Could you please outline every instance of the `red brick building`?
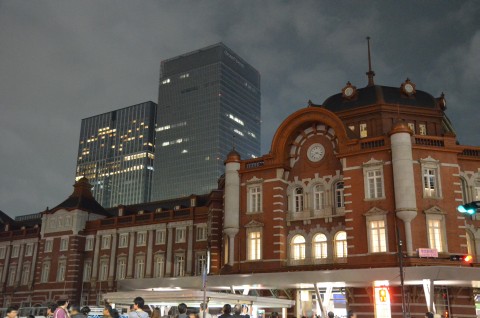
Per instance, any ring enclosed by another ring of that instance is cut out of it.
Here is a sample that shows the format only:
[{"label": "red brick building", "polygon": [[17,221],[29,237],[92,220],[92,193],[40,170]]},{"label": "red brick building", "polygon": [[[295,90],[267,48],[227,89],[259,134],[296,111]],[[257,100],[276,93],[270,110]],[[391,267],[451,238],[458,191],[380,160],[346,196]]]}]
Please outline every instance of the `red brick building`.
[{"label": "red brick building", "polygon": [[[93,304],[105,297],[114,302],[125,303],[134,290],[152,304],[159,304],[168,297],[168,288],[201,289],[201,269],[206,263],[209,267],[208,288],[247,297],[268,296],[296,301],[294,308],[282,312],[291,316],[323,314],[330,309],[340,316],[351,308],[361,317],[423,316],[428,309],[444,316],[475,317],[475,300],[480,282],[480,221],[478,216],[466,217],[455,210],[459,204],[480,200],[480,147],[458,145],[453,127],[445,114],[445,96],[436,97],[418,89],[409,79],[395,87],[375,85],[370,71],[368,86],[359,89],[349,83],[339,93],[328,98],[320,106],[312,103],[290,115],[277,129],[269,153],[259,158],[244,160],[233,150],[226,159],[225,176],[219,180],[219,189],[207,195],[105,210],[92,198],[87,180],[80,180],[69,198],[55,208],[42,212],[41,219],[19,222],[10,221],[3,215],[4,229],[0,236],[1,306],[17,303],[36,305],[55,300],[64,295],[77,302]],[[451,255],[473,255],[473,263],[450,260]],[[255,299],[249,302],[255,308]]]}]

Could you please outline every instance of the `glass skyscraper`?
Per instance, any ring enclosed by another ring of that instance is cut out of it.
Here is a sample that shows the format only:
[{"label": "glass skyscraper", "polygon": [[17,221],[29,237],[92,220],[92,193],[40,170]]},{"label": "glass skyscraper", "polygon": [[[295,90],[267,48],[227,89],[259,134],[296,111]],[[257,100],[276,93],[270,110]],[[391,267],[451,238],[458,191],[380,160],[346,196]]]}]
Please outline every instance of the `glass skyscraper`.
[{"label": "glass skyscraper", "polygon": [[243,159],[254,158],[260,155],[260,118],[261,114],[260,73],[221,42],[214,45],[170,59],[162,61],[161,66],[157,115],[154,187],[153,200],[160,200],[183,196],[208,193],[217,187],[217,180],[224,172],[224,160],[234,146]]},{"label": "glass skyscraper", "polygon": [[153,102],[150,101],[87,118],[82,120],[78,153],[76,175],[77,180],[84,176],[88,178],[93,187],[92,192],[96,200],[105,208],[114,207],[120,204],[127,205],[146,202],[150,202],[153,175],[154,147],[156,111],[157,105]]}]

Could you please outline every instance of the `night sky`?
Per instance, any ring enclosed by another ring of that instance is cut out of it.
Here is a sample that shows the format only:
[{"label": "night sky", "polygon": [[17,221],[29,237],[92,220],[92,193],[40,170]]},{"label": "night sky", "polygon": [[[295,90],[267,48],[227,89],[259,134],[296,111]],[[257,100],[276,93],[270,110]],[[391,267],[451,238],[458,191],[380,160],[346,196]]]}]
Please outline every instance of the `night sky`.
[{"label": "night sky", "polygon": [[222,41],[259,71],[262,79],[262,153],[267,153],[275,130],[289,114],[306,106],[309,99],[318,104],[340,91],[348,81],[359,88],[366,86],[368,69],[366,35],[371,37],[372,61],[376,84],[397,87],[408,77],[418,88],[437,97],[444,91],[447,102],[447,114],[453,123],[460,144],[480,146],[480,83],[480,1],[169,1],[42,1],[0,0],[0,210],[11,216],[35,213],[58,204],[73,192],[78,142],[81,119],[150,100],[156,102],[160,61]]}]

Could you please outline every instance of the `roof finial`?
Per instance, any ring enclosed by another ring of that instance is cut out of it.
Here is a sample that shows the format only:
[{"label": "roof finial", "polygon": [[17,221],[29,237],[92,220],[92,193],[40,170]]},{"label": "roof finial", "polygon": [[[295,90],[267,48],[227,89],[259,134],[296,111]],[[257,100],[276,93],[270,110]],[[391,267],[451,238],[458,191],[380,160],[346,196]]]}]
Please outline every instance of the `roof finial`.
[{"label": "roof finial", "polygon": [[235,150],[235,137],[237,136],[233,135],[232,136],[232,150]]},{"label": "roof finial", "polygon": [[365,38],[367,39],[368,49],[368,58],[369,70],[366,74],[368,77],[368,86],[375,86],[373,78],[375,76],[375,72],[372,70],[371,63],[370,43],[370,37],[368,36]]}]

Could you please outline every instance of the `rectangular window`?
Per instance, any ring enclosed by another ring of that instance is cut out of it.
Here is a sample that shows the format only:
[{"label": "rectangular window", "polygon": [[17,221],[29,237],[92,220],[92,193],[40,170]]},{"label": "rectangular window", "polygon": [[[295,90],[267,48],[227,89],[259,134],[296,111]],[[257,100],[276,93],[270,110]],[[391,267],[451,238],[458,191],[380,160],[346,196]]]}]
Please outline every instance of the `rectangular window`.
[{"label": "rectangular window", "polygon": [[99,272],[100,270],[99,277],[99,281],[106,281],[108,277],[108,260],[101,260],[100,263]]},{"label": "rectangular window", "polygon": [[251,260],[260,260],[261,258],[261,239],[262,239],[260,231],[252,231],[248,233],[248,259]]},{"label": "rectangular window", "polygon": [[203,241],[207,240],[207,228],[206,224],[204,225],[197,225],[196,232],[196,241]]},{"label": "rectangular window", "polygon": [[474,187],[474,199],[475,197],[474,201],[480,201],[480,180],[475,180]]},{"label": "rectangular window", "polygon": [[254,213],[263,211],[262,210],[262,190],[260,185],[256,186],[249,187],[249,203],[248,212]]},{"label": "rectangular window", "polygon": [[121,233],[119,237],[119,248],[124,248],[128,247],[129,233]]},{"label": "rectangular window", "polygon": [[382,220],[378,220],[376,221],[371,221],[369,222],[370,228],[370,243],[371,251],[372,253],[385,252],[387,251],[386,244],[386,235],[385,222]]},{"label": "rectangular window", "polygon": [[13,258],[17,258],[19,255],[20,246],[16,245],[15,244],[12,248],[12,252],[11,257]]},{"label": "rectangular window", "polygon": [[437,188],[438,190],[437,183],[437,172],[435,168],[424,168],[423,171],[423,181],[425,197],[438,197]]},{"label": "rectangular window", "polygon": [[412,131],[414,135],[415,133],[415,124],[411,122],[409,122],[408,125],[408,126]]},{"label": "rectangular window", "polygon": [[156,231],[155,242],[156,245],[165,244],[166,240],[166,230],[164,229],[160,230],[158,230]]},{"label": "rectangular window", "polygon": [[24,264],[22,268],[21,285],[28,285],[30,273],[30,264]]},{"label": "rectangular window", "polygon": [[185,260],[183,255],[176,255],[175,258],[174,266],[175,274],[176,277],[183,277],[185,274]]},{"label": "rectangular window", "polygon": [[147,233],[145,232],[141,232],[137,233],[137,246],[145,246],[146,244],[146,237]]},{"label": "rectangular window", "polygon": [[344,186],[343,182],[339,182],[335,184],[335,207],[338,208],[343,208],[344,206]]},{"label": "rectangular window", "polygon": [[367,128],[367,124],[365,123],[360,123],[359,127],[360,131],[360,138],[364,138],[368,136]]},{"label": "rectangular window", "polygon": [[178,243],[182,243],[186,242],[186,228],[176,228],[176,238],[175,242]]},{"label": "rectangular window", "polygon": [[50,263],[48,260],[47,262],[43,262],[42,267],[41,273],[41,277],[40,279],[42,283],[45,283],[49,281],[50,267]]},{"label": "rectangular window", "polygon": [[103,250],[104,249],[110,249],[111,236],[109,235],[106,235],[102,236],[101,245]]},{"label": "rectangular window", "polygon": [[195,273],[197,276],[202,275],[204,270],[206,270],[207,261],[207,257],[205,252],[201,252],[203,253],[198,253],[196,256],[196,271]]},{"label": "rectangular window", "polygon": [[426,124],[419,124],[419,135],[427,135],[427,133]]},{"label": "rectangular window", "polygon": [[159,278],[159,277],[163,277],[164,273],[165,266],[165,262],[164,255],[157,255],[156,257],[155,255],[154,272],[154,277]]},{"label": "rectangular window", "polygon": [[58,262],[57,274],[56,281],[59,282],[63,282],[65,281],[66,265],[66,261],[64,260]]},{"label": "rectangular window", "polygon": [[126,278],[126,259],[124,258],[120,258],[122,259],[118,259],[117,264],[117,280],[122,280]]},{"label": "rectangular window", "polygon": [[367,171],[367,198],[370,199],[375,199],[382,198],[383,196],[383,181],[382,170],[378,169],[379,170],[373,170]]},{"label": "rectangular window", "polygon": [[66,238],[61,238],[60,245],[60,251],[67,251],[68,249],[68,244],[69,240],[67,236]]},{"label": "rectangular window", "polygon": [[6,248],[7,247],[3,246],[1,247],[0,248],[0,259],[5,259],[6,253]]},{"label": "rectangular window", "polygon": [[7,285],[9,286],[13,286],[15,282],[16,270],[16,266],[11,266],[9,272]]},{"label": "rectangular window", "polygon": [[443,252],[442,231],[441,225],[441,221],[440,220],[430,219],[428,222],[429,242],[430,246],[428,246],[432,249],[437,249],[438,252]]},{"label": "rectangular window", "polygon": [[84,262],[83,271],[83,281],[86,282],[90,281],[92,268],[92,264],[91,261],[86,261]]},{"label": "rectangular window", "polygon": [[27,244],[25,248],[25,256],[32,256],[33,254],[33,244],[31,243],[29,244]]},{"label": "rectangular window", "polygon": [[94,237],[88,237],[86,238],[85,251],[92,251],[94,247]]},{"label": "rectangular window", "polygon": [[140,257],[136,259],[135,266],[135,278],[142,278],[144,277],[145,267],[145,261],[143,257]]}]

